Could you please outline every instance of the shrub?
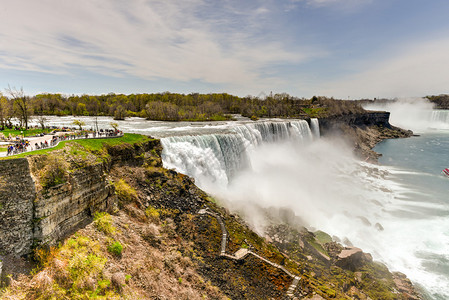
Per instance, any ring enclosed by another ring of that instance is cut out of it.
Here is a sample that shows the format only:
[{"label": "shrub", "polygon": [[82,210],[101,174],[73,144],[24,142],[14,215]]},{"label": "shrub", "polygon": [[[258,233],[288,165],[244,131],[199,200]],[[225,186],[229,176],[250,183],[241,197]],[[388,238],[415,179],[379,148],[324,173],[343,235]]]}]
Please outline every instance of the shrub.
[{"label": "shrub", "polygon": [[105,212],[96,212],[94,218],[94,223],[97,229],[102,232],[108,235],[111,234],[115,234],[116,230],[116,229],[112,224],[112,216]]},{"label": "shrub", "polygon": [[123,248],[122,244],[118,241],[112,242],[114,243],[109,244],[107,248],[109,252],[117,256],[121,256],[121,255]]},{"label": "shrub", "polygon": [[119,199],[124,201],[129,202],[135,199],[137,199],[137,193],[135,189],[134,189],[122,179],[119,180],[119,181],[115,183],[115,189]]},{"label": "shrub", "polygon": [[49,247],[39,247],[34,250],[34,259],[38,262],[40,266],[47,266],[56,256],[58,252],[58,248],[51,246]]},{"label": "shrub", "polygon": [[145,213],[149,219],[153,222],[159,222],[160,218],[160,216],[159,211],[155,208],[151,206],[149,206],[145,211]]}]

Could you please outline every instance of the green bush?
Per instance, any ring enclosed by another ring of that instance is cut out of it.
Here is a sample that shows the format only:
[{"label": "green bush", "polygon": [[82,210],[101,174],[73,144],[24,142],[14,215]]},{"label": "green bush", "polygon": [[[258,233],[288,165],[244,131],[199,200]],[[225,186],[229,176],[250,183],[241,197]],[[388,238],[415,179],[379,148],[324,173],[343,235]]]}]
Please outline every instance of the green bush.
[{"label": "green bush", "polygon": [[120,256],[122,256],[121,255],[123,248],[122,244],[118,241],[112,242],[114,243],[109,244],[107,248],[109,252],[115,255]]},{"label": "green bush", "polygon": [[94,223],[97,229],[102,232],[108,235],[111,234],[115,234],[116,230],[116,229],[112,224],[112,216],[105,212],[96,212],[94,216]]},{"label": "green bush", "polygon": [[129,202],[135,199],[137,199],[137,193],[135,189],[134,189],[122,179],[119,180],[119,181],[115,183],[115,189],[119,199],[124,201]]},{"label": "green bush", "polygon": [[153,222],[159,222],[160,218],[160,216],[159,211],[155,208],[151,206],[149,206],[145,211],[146,216]]}]

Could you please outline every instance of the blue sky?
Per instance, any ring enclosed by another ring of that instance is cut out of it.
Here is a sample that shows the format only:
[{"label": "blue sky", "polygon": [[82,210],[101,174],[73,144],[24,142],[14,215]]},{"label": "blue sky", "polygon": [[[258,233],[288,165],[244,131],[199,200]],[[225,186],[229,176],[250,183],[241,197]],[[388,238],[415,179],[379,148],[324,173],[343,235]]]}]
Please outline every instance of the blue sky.
[{"label": "blue sky", "polygon": [[0,11],[0,89],[8,86],[23,87],[26,93],[57,92],[65,94],[150,93],[167,91],[185,93],[198,92],[202,93],[225,92],[242,96],[273,92],[286,92],[294,96],[307,97],[322,95],[346,99],[384,97],[405,97],[449,93],[449,0],[435,0],[233,0],[130,0],[126,1],[112,0],[17,0],[2,4]]}]

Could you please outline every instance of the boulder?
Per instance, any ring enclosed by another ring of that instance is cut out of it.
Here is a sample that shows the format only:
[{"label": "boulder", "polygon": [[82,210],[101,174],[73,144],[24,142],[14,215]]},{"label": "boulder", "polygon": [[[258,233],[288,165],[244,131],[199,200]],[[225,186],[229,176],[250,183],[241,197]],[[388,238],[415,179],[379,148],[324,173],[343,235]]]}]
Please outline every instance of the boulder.
[{"label": "boulder", "polygon": [[360,248],[352,247],[344,248],[337,257],[336,265],[344,269],[354,271],[362,266],[368,262],[372,262],[372,258],[370,254],[365,254]]},{"label": "boulder", "polygon": [[111,280],[112,285],[118,290],[121,291],[124,286],[125,286],[126,282],[126,277],[124,273],[122,272],[117,272],[112,275]]}]

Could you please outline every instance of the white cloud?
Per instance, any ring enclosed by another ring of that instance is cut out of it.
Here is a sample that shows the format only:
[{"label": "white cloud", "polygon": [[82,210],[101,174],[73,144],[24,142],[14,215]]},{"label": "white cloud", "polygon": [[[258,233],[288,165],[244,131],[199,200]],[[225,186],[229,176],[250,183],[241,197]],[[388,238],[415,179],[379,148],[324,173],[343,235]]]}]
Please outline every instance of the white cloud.
[{"label": "white cloud", "polygon": [[[227,30],[217,26],[224,25],[205,18],[207,12],[203,12],[203,17],[197,16],[206,5],[205,1],[199,0],[170,1],[158,0],[135,0],[126,2],[103,0],[92,1],[88,0],[69,1],[47,0],[20,0],[10,2],[0,10],[0,20],[2,45],[0,49],[0,68],[61,74],[72,72],[75,67],[110,76],[135,76],[147,79],[164,78],[183,81],[198,80],[213,83],[236,85],[263,85],[268,82],[259,76],[258,70],[273,63],[282,62],[296,63],[306,59],[309,54],[299,53],[294,49],[288,50],[281,43],[274,41],[262,41],[250,30]],[[254,19],[254,26],[258,26],[257,18],[270,12],[266,7],[260,6],[252,12]]]},{"label": "white cloud", "polygon": [[355,74],[340,79],[321,86],[320,92],[324,95],[332,95],[345,98],[349,95],[354,98],[367,97],[402,97],[423,96],[436,93],[449,93],[449,39],[445,38],[432,41],[424,41],[408,46],[404,45],[402,52],[395,54],[387,59],[371,62],[365,69]]},{"label": "white cloud", "polygon": [[355,12],[362,7],[373,2],[373,0],[290,0],[290,5],[287,6],[287,10],[291,10],[297,7],[298,4],[303,3],[310,7],[319,8],[332,8],[337,10],[341,12],[350,13]]}]

